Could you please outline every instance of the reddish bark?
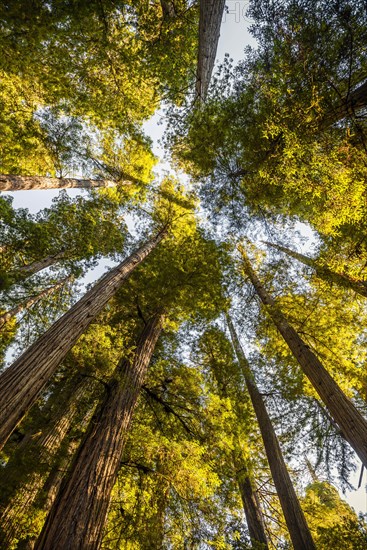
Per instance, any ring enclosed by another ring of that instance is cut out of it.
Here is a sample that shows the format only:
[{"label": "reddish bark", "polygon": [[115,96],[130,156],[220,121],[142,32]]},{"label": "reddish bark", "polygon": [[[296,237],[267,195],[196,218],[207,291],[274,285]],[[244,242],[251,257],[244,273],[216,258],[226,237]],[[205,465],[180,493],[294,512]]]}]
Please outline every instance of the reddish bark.
[{"label": "reddish bark", "polygon": [[159,243],[166,233],[162,231],[136,251],[119,265],[105,275],[65,314],[58,320],[19,358],[0,376],[1,393],[0,398],[0,449],[4,445],[7,439],[35,401],[68,352],[91,323],[101,311],[131,273]]},{"label": "reddish bark", "polygon": [[151,357],[162,329],[163,315],[156,315],[148,321],[139,339],[133,360],[122,359],[117,368],[115,375],[108,385],[108,392],[104,401],[92,420],[84,441],[78,451],[69,477],[62,486],[35,547],[38,550],[92,550],[100,547],[111,494],[119,469],[122,453],[133,414]]},{"label": "reddish bark", "polygon": [[262,396],[257,388],[251,368],[245,356],[233,325],[229,316],[227,320],[233,344],[239,364],[242,368],[250,398],[257,418],[263,441],[269,465],[290,536],[295,549],[300,550],[317,550],[312,537],[289,475],[287,469],[276,434],[264,403]]},{"label": "reddish bark", "polygon": [[268,313],[307,377],[326,406],[331,416],[340,428],[345,438],[353,448],[363,463],[367,468],[367,421],[343,392],[313,352],[308,347],[288,321],[286,317],[281,311],[272,297],[267,293],[253,269],[246,255],[245,251],[241,248],[244,270],[249,277],[258,295],[265,306]]}]

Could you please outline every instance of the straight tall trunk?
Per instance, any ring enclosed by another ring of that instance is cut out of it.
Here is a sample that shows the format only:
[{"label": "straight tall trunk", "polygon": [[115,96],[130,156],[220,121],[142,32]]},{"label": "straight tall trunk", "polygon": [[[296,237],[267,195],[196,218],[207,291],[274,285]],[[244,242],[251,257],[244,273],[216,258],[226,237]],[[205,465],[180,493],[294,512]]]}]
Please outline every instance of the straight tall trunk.
[{"label": "straight tall trunk", "polygon": [[313,268],[318,278],[334,283],[341,287],[351,289],[365,297],[367,297],[367,284],[363,281],[355,279],[347,275],[338,273],[325,266],[321,265],[315,260],[307,256],[294,251],[286,247],[274,243],[266,242],[266,244],[280,251],[310,267]]},{"label": "straight tall trunk", "polygon": [[250,397],[258,422],[262,437],[269,465],[290,536],[295,549],[300,550],[317,550],[312,537],[285,464],[278,440],[270,418],[261,395],[256,385],[253,374],[242,349],[231,319],[227,316],[227,321],[236,355],[243,372]]},{"label": "straight tall trunk", "polygon": [[273,299],[265,290],[253,269],[244,250],[241,248],[244,270],[249,277],[258,295],[265,306],[274,323],[307,377],[326,406],[331,416],[340,428],[345,438],[353,448],[361,460],[365,467],[367,467],[367,422],[353,404],[342,391],[316,356],[309,348],[290,324]]},{"label": "straight tall trunk", "polygon": [[4,445],[10,435],[35,401],[68,352],[91,323],[103,309],[108,301],[113,296],[136,267],[140,264],[165,236],[164,230],[147,242],[120,264],[105,275],[65,314],[59,319],[19,358],[0,376],[0,449]]},{"label": "straight tall trunk", "polygon": [[30,298],[11,309],[0,315],[0,331],[3,326],[19,313],[26,309],[28,309],[41,300],[51,295],[62,287],[66,283],[71,280],[72,280],[73,276],[68,276],[58,283],[42,291],[37,295]]},{"label": "straight tall trunk", "polygon": [[[0,547],[8,548],[20,534],[24,525],[22,520],[27,514],[43,487],[44,483],[62,443],[68,432],[74,417],[78,411],[78,407],[81,400],[90,386],[90,380],[84,379],[74,387],[74,391],[68,395],[68,400],[57,414],[55,419],[41,434],[37,440],[30,439],[28,446],[21,449],[22,454],[26,453],[34,455],[37,460],[36,471],[27,472],[26,480],[19,479],[18,486],[5,506],[0,507]],[[8,465],[4,468],[4,475],[6,476]],[[9,467],[13,466],[9,461]]]},{"label": "straight tall trunk", "polygon": [[60,252],[55,254],[49,255],[45,257],[20,267],[16,268],[15,275],[23,279],[41,271],[42,270],[53,265],[57,262],[65,257],[65,252]]},{"label": "straight tall trunk", "polygon": [[199,38],[198,51],[198,57],[196,81],[196,97],[201,101],[205,101],[212,73],[214,67],[220,32],[223,14],[225,6],[225,0],[200,0]]},{"label": "straight tall trunk", "polygon": [[[68,445],[67,452],[62,458],[52,469],[46,480],[41,492],[38,496],[34,505],[37,511],[47,513],[51,508],[59,490],[66,471],[67,471],[73,456],[75,453],[79,442],[72,439]],[[38,531],[29,535],[23,545],[21,546],[22,550],[33,550],[35,544],[39,535],[40,529]]]},{"label": "straight tall trunk", "polygon": [[256,549],[260,543],[262,550],[268,550],[268,543],[265,531],[265,527],[264,520],[257,492],[254,488],[250,473],[242,452],[238,438],[236,438],[234,442],[235,447],[232,454],[236,478],[241,497],[242,502],[247,524],[249,531],[251,542]]},{"label": "straight tall trunk", "polygon": [[94,550],[100,547],[111,494],[119,470],[122,453],[133,414],[149,363],[162,328],[164,314],[157,314],[149,320],[139,338],[133,359],[121,359],[114,376],[108,384],[108,392],[101,406],[91,422],[85,438],[78,451],[72,466],[70,475],[62,485],[35,547],[38,550]]},{"label": "straight tall trunk", "polygon": [[[254,483],[251,477],[248,466],[244,458],[240,443],[240,440],[237,431],[234,435],[234,448],[232,452],[232,458],[234,473],[240,493],[247,524],[252,544],[256,545],[261,544],[264,550],[268,549],[268,542],[266,537],[264,520],[260,504],[256,490],[254,490]],[[212,355],[212,360],[210,364],[212,372],[217,383],[220,397],[225,399],[229,397],[225,386],[223,378],[227,381],[227,373],[225,374],[220,370],[216,364],[214,355]]]},{"label": "straight tall trunk", "polygon": [[[37,176],[27,176],[0,174],[0,191],[7,191],[11,192],[15,191],[32,190],[61,189],[75,188],[84,189],[115,187],[116,183],[112,180],[100,179],[86,179],[64,178],[60,178]],[[130,181],[123,181],[123,185],[131,185]]]},{"label": "straight tall trunk", "polygon": [[[161,478],[159,487],[156,488],[155,498],[151,500],[151,505],[154,511],[154,512],[151,518],[145,522],[147,536],[145,540],[141,542],[140,550],[150,550],[155,549],[160,550],[164,548],[165,528],[165,517],[170,494],[170,484],[169,480]],[[157,468],[157,472],[159,472],[159,462]]]}]

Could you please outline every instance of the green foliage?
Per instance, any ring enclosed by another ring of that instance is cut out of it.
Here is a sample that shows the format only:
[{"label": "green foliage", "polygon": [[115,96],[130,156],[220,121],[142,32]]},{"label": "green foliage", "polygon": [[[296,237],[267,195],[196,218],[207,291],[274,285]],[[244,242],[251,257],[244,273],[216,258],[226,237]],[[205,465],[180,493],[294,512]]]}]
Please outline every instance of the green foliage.
[{"label": "green foliage", "polygon": [[[192,105],[200,3],[183,0],[32,1],[1,4],[0,171],[11,174],[90,177],[114,180],[116,187],[72,198],[64,192],[36,216],[12,207],[11,199],[0,197],[0,288],[6,291],[3,309],[70,272],[78,277],[104,257],[119,260],[134,243],[164,230],[167,236],[133,273],[70,352],[60,370],[2,453],[0,484],[5,503],[15,499],[20,530],[12,545],[19,548],[38,533],[46,515],[44,489],[29,508],[16,500],[33,482],[42,486],[51,467],[65,471],[97,402],[101,399],[121,357],[130,357],[135,351],[137,335],[150,316],[163,309],[166,319],[162,339],[156,348],[127,440],[106,526],[103,548],[145,550],[152,548],[249,548],[249,542],[237,483],[243,463],[259,487],[271,548],[289,548],[288,536],[270,477],[254,414],[227,335],[215,323],[232,303],[247,342],[254,373],[292,468],[298,468],[301,489],[305,453],[316,458],[317,466],[332,477],[335,467],[345,484],[353,463],[351,451],[264,310],[258,307],[238,271],[234,243],[248,236],[275,239],[280,230],[292,241],[297,220],[318,231],[319,264],[363,282],[366,277],[366,171],[365,104],[347,103],[366,75],[365,7],[363,2],[307,0],[249,2],[252,30],[259,47],[246,50],[244,59],[235,69],[226,57],[205,104]],[[329,280],[321,281],[287,260],[262,263],[264,254],[252,248],[278,304],[307,345],[316,353],[343,391],[365,411],[366,309],[364,301]],[[326,481],[309,484],[302,502],[318,548],[365,548],[366,526]],[[168,107],[170,122],[167,139],[174,162],[191,176],[190,191],[170,176],[152,184],[155,159],[141,127],[161,103]],[[40,459],[39,436],[47,430],[74,391],[73,380],[77,375],[90,382],[63,443],[52,451],[52,460]],[[56,318],[74,297],[57,295],[22,322],[16,351]],[[58,261],[47,273],[25,279],[19,268],[55,254]],[[12,319],[1,334],[0,356],[14,339],[18,323]],[[126,237],[125,212],[134,212],[138,238]]]},{"label": "green foliage", "polygon": [[345,501],[341,499],[336,489],[330,484],[326,482],[316,481],[307,487],[305,496],[303,500],[304,510],[309,524],[314,534],[317,547],[321,550],[326,550],[330,548],[344,548],[352,550],[356,550],[365,548],[367,541],[367,536],[366,525],[362,518],[359,518],[354,511]]},{"label": "green foliage", "polygon": [[[120,140],[127,138],[129,144],[139,136],[141,123],[152,115],[162,97],[178,101],[191,80],[196,59],[198,8],[185,1],[175,2],[174,13],[168,15],[163,13],[161,1],[145,2],[132,0],[128,2],[102,1],[70,3],[56,0],[48,3],[34,2],[29,10],[26,2],[14,3],[0,7],[1,26],[0,42],[3,53],[1,64],[0,121],[3,138],[0,153],[0,165],[2,173],[43,174],[60,175],[78,160],[79,171],[83,162],[88,170],[88,147],[92,133],[103,148],[103,133],[116,132]],[[130,154],[128,145],[124,152],[131,166],[136,159]],[[138,160],[137,171],[142,166]]]},{"label": "green foliage", "polygon": [[23,266],[50,256],[59,255],[58,260],[75,267],[80,266],[87,267],[93,265],[100,256],[111,256],[120,255],[123,250],[126,232],[125,224],[119,211],[120,203],[117,197],[110,193],[99,193],[86,198],[81,196],[72,199],[64,192],[53,200],[51,207],[44,209],[36,215],[30,215],[26,209],[12,210],[10,201],[6,201],[7,212],[0,224],[0,232],[3,249],[1,256],[1,263],[2,269],[5,273],[2,287],[7,287],[18,278],[24,277],[21,273],[17,275],[17,269]]}]

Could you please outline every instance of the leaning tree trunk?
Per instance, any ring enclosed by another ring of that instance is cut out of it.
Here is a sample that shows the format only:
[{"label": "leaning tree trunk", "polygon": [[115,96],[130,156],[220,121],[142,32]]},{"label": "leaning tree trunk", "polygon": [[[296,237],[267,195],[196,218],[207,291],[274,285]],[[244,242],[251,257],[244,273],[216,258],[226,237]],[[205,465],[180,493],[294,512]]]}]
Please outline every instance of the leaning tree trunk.
[{"label": "leaning tree trunk", "polygon": [[13,308],[0,315],[0,331],[3,326],[19,313],[26,309],[28,309],[41,300],[53,294],[69,281],[70,281],[75,277],[72,275],[65,278],[58,283],[40,292],[38,295],[34,296],[23,302],[22,302]]},{"label": "leaning tree trunk", "polygon": [[[7,276],[9,276],[11,280],[11,285],[7,285],[6,288],[8,291],[10,287],[23,281],[30,276],[39,272],[55,264],[60,260],[65,259],[65,252],[63,251],[58,253],[47,256],[38,260],[32,262],[23,266],[17,267],[12,270],[7,272]],[[0,291],[1,289],[1,280],[0,282]]]},{"label": "leaning tree trunk", "polygon": [[65,257],[65,252],[60,252],[58,253],[49,255],[41,259],[17,268],[14,270],[15,275],[23,279],[41,271],[42,270],[47,268],[53,265]]},{"label": "leaning tree trunk", "polygon": [[[66,451],[61,458],[61,460],[57,461],[51,470],[39,494],[38,495],[33,507],[34,513],[42,514],[44,518],[50,510],[55,500],[61,485],[63,479],[70,466],[73,457],[80,443],[80,439],[75,439],[74,437],[69,440]],[[33,532],[28,535],[22,549],[27,550],[33,550],[42,527],[40,524],[33,527]],[[93,406],[85,416],[82,421],[82,427],[88,426],[93,413]]]},{"label": "leaning tree trunk", "polygon": [[[5,506],[0,511],[0,547],[6,548],[11,546],[12,542],[18,538],[25,524],[22,520],[30,509],[44,485],[45,479],[50,470],[61,445],[69,430],[74,417],[77,413],[79,404],[90,387],[90,380],[83,379],[68,396],[68,400],[59,412],[53,422],[44,431],[36,441],[29,440],[29,445],[21,449],[22,455],[26,452],[35,456],[35,471],[27,472],[26,481],[19,479],[18,485]],[[8,467],[14,467],[10,461],[3,471],[6,477]]]},{"label": "leaning tree trunk", "polygon": [[331,283],[334,283],[341,287],[351,289],[365,297],[367,297],[367,287],[366,282],[354,279],[349,276],[335,272],[326,266],[321,265],[315,260],[307,256],[294,251],[286,247],[274,243],[266,242],[266,244],[280,251],[314,269],[317,277]]},{"label": "leaning tree trunk", "polygon": [[345,438],[353,448],[361,460],[365,467],[367,467],[367,422],[353,404],[342,391],[316,356],[309,348],[290,324],[273,299],[265,290],[253,269],[244,250],[240,248],[243,258],[244,271],[249,277],[258,295],[265,306],[274,323],[306,375],[326,406],[334,420],[340,428]]},{"label": "leaning tree trunk", "polygon": [[[254,546],[259,545],[265,550],[269,547],[265,531],[265,524],[257,493],[254,489],[254,484],[241,448],[239,436],[236,429],[234,436],[234,447],[232,453],[232,460],[234,469],[234,473],[240,493],[251,541]],[[228,393],[226,389],[226,382],[228,382],[228,373],[224,373],[222,369],[218,368],[213,354],[211,354],[210,366],[218,387],[220,398],[228,399]]]},{"label": "leaning tree trunk", "polygon": [[4,445],[7,439],[35,401],[68,352],[91,323],[101,311],[131,273],[159,243],[165,235],[164,229],[120,264],[105,275],[65,314],[57,321],[19,358],[0,376],[1,393],[0,398],[0,449]]},{"label": "leaning tree trunk", "polygon": [[122,452],[133,414],[150,360],[162,329],[163,315],[157,314],[149,320],[137,342],[137,347],[133,359],[121,359],[114,376],[109,383],[106,397],[90,424],[87,434],[77,453],[70,475],[62,486],[35,547],[39,550],[91,550],[100,548],[111,493],[119,470]]},{"label": "leaning tree trunk", "polygon": [[[46,514],[51,508],[59,490],[64,476],[68,469],[73,456],[75,453],[80,442],[72,439],[69,444],[66,452],[62,459],[52,469],[46,480],[41,492],[37,497],[34,507],[35,513]],[[21,550],[33,550],[41,529],[41,525],[38,529],[34,529],[34,533],[28,535]]]},{"label": "leaning tree trunk", "polygon": [[[60,178],[37,176],[25,176],[1,174],[0,177],[0,191],[7,191],[11,192],[15,191],[32,190],[63,189],[75,188],[86,189],[113,187],[117,186],[115,181],[103,179],[86,179],[64,178]],[[123,181],[122,185],[131,185],[130,181]]]},{"label": "leaning tree trunk", "polygon": [[312,537],[285,464],[278,440],[270,418],[261,395],[256,385],[253,374],[245,356],[233,325],[230,318],[226,317],[236,355],[243,372],[250,397],[258,422],[271,472],[286,522],[294,548],[298,550],[317,550]]},{"label": "leaning tree trunk", "polygon": [[235,470],[235,474],[242,502],[251,541],[255,548],[260,544],[263,550],[268,550],[268,543],[265,531],[265,524],[257,492],[254,489],[252,479],[242,452],[238,438],[236,438],[234,442],[235,447],[232,453],[233,463]]}]

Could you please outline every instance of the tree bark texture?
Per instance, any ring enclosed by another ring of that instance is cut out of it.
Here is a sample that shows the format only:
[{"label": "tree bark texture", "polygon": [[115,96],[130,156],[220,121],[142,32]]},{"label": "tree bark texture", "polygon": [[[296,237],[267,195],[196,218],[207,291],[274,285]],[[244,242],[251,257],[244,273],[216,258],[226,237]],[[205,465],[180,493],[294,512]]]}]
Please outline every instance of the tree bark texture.
[{"label": "tree bark texture", "polygon": [[[87,179],[61,178],[38,176],[25,176],[1,174],[0,177],[0,191],[8,191],[10,192],[28,190],[66,189],[72,188],[87,189],[106,187],[115,187],[116,183],[112,180],[100,179]],[[124,181],[123,185],[129,185],[130,181]]]},{"label": "tree bark texture", "polygon": [[354,279],[346,275],[335,272],[326,266],[323,266],[313,259],[307,256],[277,244],[266,242],[266,244],[282,252],[308,266],[314,269],[317,277],[344,288],[348,288],[365,297],[367,297],[367,286],[366,282]]},{"label": "tree bark texture", "polygon": [[35,547],[38,550],[91,550],[100,548],[110,497],[119,469],[122,452],[133,414],[150,360],[162,329],[163,314],[150,318],[137,342],[137,346],[133,360],[121,359],[114,376],[109,383],[106,397],[90,424],[85,438],[77,453],[67,480],[63,483]]},{"label": "tree bark texture", "polygon": [[225,4],[225,0],[200,0],[199,38],[197,71],[196,80],[196,96],[200,101],[205,101],[215,61],[220,34],[220,30]]},{"label": "tree bark texture", "polygon": [[[68,395],[68,401],[59,411],[51,425],[44,430],[36,440],[29,438],[27,446],[21,449],[23,456],[26,452],[38,457],[38,470],[31,472],[27,472],[26,480],[21,480],[10,499],[0,507],[0,548],[10,547],[11,543],[20,536],[24,525],[21,519],[25,517],[37,498],[44,485],[46,477],[50,472],[52,465],[62,443],[68,432],[81,400],[90,386],[90,381],[84,379],[74,387],[74,391]],[[7,472],[8,464],[3,471],[5,477]]]},{"label": "tree bark texture", "polygon": [[161,231],[158,235],[147,242],[120,264],[105,275],[65,314],[59,319],[20,357],[0,376],[0,449],[4,445],[7,439],[35,401],[68,352],[116,292],[131,273],[159,243],[165,235],[165,231]]},{"label": "tree bark texture", "polygon": [[250,397],[260,429],[269,465],[291,539],[295,549],[300,550],[317,550],[312,537],[285,464],[279,443],[274,429],[266,408],[262,397],[256,385],[253,374],[245,356],[232,322],[228,316],[227,321],[236,355],[243,372]]},{"label": "tree bark texture", "polygon": [[[66,455],[64,455],[60,462],[52,469],[46,480],[41,492],[42,498],[38,495],[35,505],[37,509],[44,512],[48,512],[50,510],[58,492],[64,476],[70,464],[70,462],[77,448],[78,444],[74,439],[69,443]],[[28,536],[22,549],[27,550],[33,550],[40,532],[38,532]]]},{"label": "tree bark texture", "polygon": [[367,467],[367,422],[353,404],[342,391],[317,357],[309,348],[290,324],[285,316],[280,310],[273,299],[265,290],[253,269],[243,249],[241,249],[245,273],[248,275],[258,295],[265,306],[268,313],[307,377],[326,406],[330,414],[341,430],[345,438],[353,448],[361,460],[365,467]]}]

